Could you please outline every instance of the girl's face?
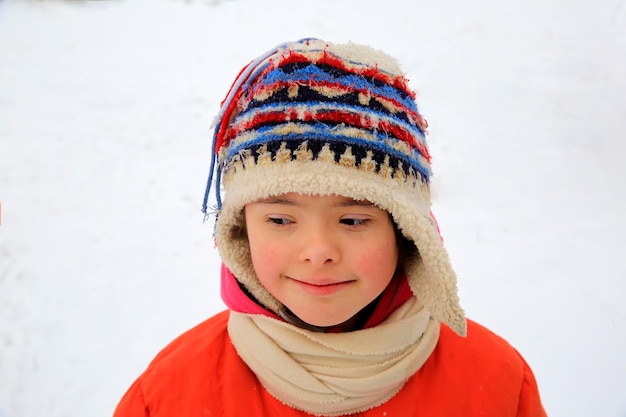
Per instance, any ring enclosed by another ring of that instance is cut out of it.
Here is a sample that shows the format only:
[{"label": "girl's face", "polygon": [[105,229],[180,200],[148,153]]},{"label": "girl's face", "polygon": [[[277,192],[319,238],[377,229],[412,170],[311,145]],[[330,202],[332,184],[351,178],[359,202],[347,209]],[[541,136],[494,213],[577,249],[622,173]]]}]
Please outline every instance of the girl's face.
[{"label": "girl's face", "polygon": [[393,225],[388,213],[368,203],[340,196],[303,195],[295,193],[290,193],[258,201],[245,206],[245,218],[253,265],[259,279],[266,289],[300,319],[311,325],[323,327],[334,326],[347,321],[381,294],[393,277],[398,260],[398,249]]}]

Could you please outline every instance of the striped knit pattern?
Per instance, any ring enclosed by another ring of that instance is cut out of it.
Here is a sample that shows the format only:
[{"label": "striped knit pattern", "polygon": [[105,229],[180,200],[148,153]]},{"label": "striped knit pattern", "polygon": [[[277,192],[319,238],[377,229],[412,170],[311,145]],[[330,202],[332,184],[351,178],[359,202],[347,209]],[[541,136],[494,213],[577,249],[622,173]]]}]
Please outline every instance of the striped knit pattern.
[{"label": "striped knit pattern", "polygon": [[241,97],[238,104],[240,110],[225,132],[220,144],[220,159],[225,169],[265,160],[281,161],[321,159],[377,173],[403,181],[415,181],[428,182],[430,177],[430,159],[424,137],[426,123],[417,110],[412,92],[407,88],[405,79],[400,76],[390,76],[376,69],[356,63],[348,65],[325,50],[302,51],[286,50],[249,86],[249,93]]},{"label": "striped knit pattern", "polygon": [[[409,89],[406,77],[386,71],[374,63],[355,62],[338,57],[322,42],[311,39],[291,44],[259,63],[253,79],[238,79],[223,106],[220,122],[231,120],[229,124],[221,124],[216,130],[214,151],[219,157],[216,165],[218,184],[223,172],[260,161],[325,160],[367,171],[375,172],[387,178],[427,185],[431,177],[430,158],[425,140],[426,122],[418,112],[413,91]],[[219,189],[215,189],[218,205],[222,206]],[[205,213],[208,188],[204,207]]]}]

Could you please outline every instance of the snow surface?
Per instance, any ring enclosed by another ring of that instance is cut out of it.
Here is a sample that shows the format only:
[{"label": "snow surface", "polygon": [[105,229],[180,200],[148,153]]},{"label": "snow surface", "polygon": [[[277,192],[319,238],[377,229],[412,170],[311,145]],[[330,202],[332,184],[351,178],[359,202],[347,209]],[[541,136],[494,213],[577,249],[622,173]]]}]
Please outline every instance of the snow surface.
[{"label": "snow surface", "polygon": [[161,347],[183,331],[224,308],[218,293],[218,258],[211,241],[212,223],[204,224],[199,210],[209,163],[210,123],[231,82],[242,65],[276,44],[309,36],[370,44],[397,57],[409,75],[431,127],[429,139],[434,157],[434,208],[460,280],[461,299],[469,316],[507,338],[524,356],[535,371],[549,415],[626,417],[626,220],[626,140],[626,5],[622,0],[471,1],[394,1],[354,0],[299,3],[288,0],[247,0],[213,1],[141,0],[84,2],[2,0],[0,6],[0,406],[9,417],[110,416],[119,398]]}]

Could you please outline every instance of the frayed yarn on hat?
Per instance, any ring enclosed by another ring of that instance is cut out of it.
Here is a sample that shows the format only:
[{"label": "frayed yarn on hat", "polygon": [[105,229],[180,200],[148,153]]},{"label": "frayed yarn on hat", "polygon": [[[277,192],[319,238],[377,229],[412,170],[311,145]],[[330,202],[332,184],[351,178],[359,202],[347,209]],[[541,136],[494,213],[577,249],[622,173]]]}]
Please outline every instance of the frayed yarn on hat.
[{"label": "frayed yarn on hat", "polygon": [[279,312],[284,307],[259,282],[254,272],[246,236],[242,211],[245,204],[264,198],[291,192],[326,195],[341,195],[359,200],[367,200],[390,213],[404,236],[415,243],[416,249],[408,258],[404,266],[411,289],[435,318],[445,323],[459,334],[465,334],[465,317],[458,300],[456,278],[430,212],[430,195],[431,159],[425,139],[426,122],[418,111],[414,94],[395,60],[386,54],[363,45],[353,44],[338,45],[315,39],[307,39],[296,42],[283,44],[261,56],[244,68],[231,88],[216,119],[211,168],[202,210],[207,214],[210,191],[214,180],[217,217],[215,235],[217,245],[224,263],[256,300],[272,311]]}]

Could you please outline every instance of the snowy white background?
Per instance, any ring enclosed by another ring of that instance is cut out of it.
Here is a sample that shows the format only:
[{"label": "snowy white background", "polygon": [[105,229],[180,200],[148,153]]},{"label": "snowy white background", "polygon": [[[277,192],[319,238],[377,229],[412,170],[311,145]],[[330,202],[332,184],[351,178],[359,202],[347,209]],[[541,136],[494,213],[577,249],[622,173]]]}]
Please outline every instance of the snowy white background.
[{"label": "snowy white background", "polygon": [[316,2],[240,0],[221,1],[143,0],[77,2],[0,0],[0,408],[10,417],[62,417],[109,416],[125,390],[163,346],[180,333],[223,308],[218,293],[218,259],[211,242],[212,224],[204,224],[199,210],[209,164],[210,122],[237,71],[251,59],[280,42],[314,36],[329,40],[366,42],[399,58],[419,94],[420,105],[431,125],[429,139],[434,157],[434,208],[459,277],[462,302],[469,315],[509,340],[533,366],[549,415],[626,417],[626,162],[626,4],[623,0],[449,1],[320,0]]}]

